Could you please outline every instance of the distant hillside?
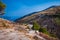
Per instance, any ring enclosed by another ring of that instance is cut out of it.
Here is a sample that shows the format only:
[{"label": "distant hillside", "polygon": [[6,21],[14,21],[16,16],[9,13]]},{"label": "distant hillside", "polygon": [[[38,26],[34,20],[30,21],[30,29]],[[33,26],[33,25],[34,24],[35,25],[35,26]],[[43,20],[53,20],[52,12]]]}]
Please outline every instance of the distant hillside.
[{"label": "distant hillside", "polygon": [[25,22],[29,22],[27,21],[31,22],[29,21],[33,19],[34,20],[37,18],[41,17],[45,15],[57,15],[55,14],[60,13],[60,6],[52,6],[44,10],[38,12],[34,12],[24,16],[15,20],[17,22],[24,23]]},{"label": "distant hillside", "polygon": [[[45,27],[48,31],[49,32],[56,35],[60,38],[60,30],[59,32],[60,28],[60,22],[58,20],[59,17],[60,19],[60,6],[52,6],[42,11],[32,13],[25,16],[21,18],[15,20],[16,22],[21,23],[26,23],[33,24],[33,21],[37,21],[37,23],[43,27]],[[56,23],[57,21],[58,23]],[[59,25],[57,24],[59,23]]]}]

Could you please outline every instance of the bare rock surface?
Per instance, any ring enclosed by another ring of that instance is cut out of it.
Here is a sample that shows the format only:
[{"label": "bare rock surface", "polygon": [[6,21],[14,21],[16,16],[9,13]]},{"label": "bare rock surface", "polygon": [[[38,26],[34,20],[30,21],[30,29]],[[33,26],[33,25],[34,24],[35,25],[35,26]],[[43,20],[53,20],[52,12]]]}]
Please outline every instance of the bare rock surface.
[{"label": "bare rock surface", "polygon": [[30,38],[23,33],[24,32],[19,32],[12,29],[3,29],[5,30],[0,30],[0,40],[34,40]]}]

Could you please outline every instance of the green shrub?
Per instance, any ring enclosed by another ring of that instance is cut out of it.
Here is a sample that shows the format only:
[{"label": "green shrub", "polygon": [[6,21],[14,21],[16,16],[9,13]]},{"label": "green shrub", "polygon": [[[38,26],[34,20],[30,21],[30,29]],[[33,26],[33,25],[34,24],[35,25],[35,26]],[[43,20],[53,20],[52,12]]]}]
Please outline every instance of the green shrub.
[{"label": "green shrub", "polygon": [[0,1],[0,15],[1,15],[5,14],[4,10],[6,6],[5,4]]},{"label": "green shrub", "polygon": [[47,28],[40,28],[39,31],[40,32],[47,34],[49,34],[47,30],[45,29]]},{"label": "green shrub", "polygon": [[56,37],[56,35],[52,34],[49,33],[46,28],[44,28],[39,25],[38,24],[36,21],[34,21],[32,29],[34,30],[38,30],[38,31],[48,35],[51,37]]},{"label": "green shrub", "polygon": [[54,34],[50,34],[46,29],[47,28],[40,28],[39,31],[40,32],[44,33],[50,36],[51,37],[56,37],[54,38],[58,37]]},{"label": "green shrub", "polygon": [[55,37],[58,37],[54,34],[51,34],[49,36],[57,38]]},{"label": "green shrub", "polygon": [[55,18],[56,24],[60,25],[60,18],[57,17]]},{"label": "green shrub", "polygon": [[35,30],[39,30],[40,28],[40,27],[36,21],[35,22],[34,20],[32,29]]},{"label": "green shrub", "polygon": [[49,34],[47,30],[45,29],[47,28],[43,28],[35,21],[34,20],[32,29],[34,30],[38,30],[40,32],[47,34]]},{"label": "green shrub", "polygon": [[1,8],[5,8],[7,6],[0,1],[0,6]]}]

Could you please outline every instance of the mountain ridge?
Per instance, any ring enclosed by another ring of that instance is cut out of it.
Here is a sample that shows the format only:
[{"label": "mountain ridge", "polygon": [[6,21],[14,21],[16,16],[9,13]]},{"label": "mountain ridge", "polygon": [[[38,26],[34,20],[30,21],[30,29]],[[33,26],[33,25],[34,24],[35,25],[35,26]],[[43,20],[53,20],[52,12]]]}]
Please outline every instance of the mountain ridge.
[{"label": "mountain ridge", "polygon": [[60,7],[60,6],[52,6],[50,7],[49,7],[41,11],[34,12],[23,16],[23,17],[17,19],[14,21],[19,20],[23,18],[34,14],[37,13],[47,10],[51,8]]}]

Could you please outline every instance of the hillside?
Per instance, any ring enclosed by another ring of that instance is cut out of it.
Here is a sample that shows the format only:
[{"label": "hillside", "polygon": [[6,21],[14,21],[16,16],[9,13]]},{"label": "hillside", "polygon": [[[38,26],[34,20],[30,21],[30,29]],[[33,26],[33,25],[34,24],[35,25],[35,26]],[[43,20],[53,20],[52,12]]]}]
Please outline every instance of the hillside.
[{"label": "hillside", "polygon": [[57,21],[58,22],[57,18],[59,18],[60,16],[60,6],[53,6],[51,7],[50,7],[42,11],[31,13],[33,14],[29,14],[21,18],[16,19],[15,21],[18,23],[22,23],[33,24],[33,21],[37,21],[38,24],[47,29],[48,32],[55,35],[60,38],[60,30],[59,32],[60,28],[60,22],[59,25],[55,22]]},{"label": "hillside", "polygon": [[17,22],[18,22],[22,23],[20,22],[24,23],[24,22],[28,23],[28,20],[30,22],[32,20],[39,19],[40,16],[40,18],[43,17],[45,15],[54,15],[58,13],[60,13],[60,6],[52,6],[44,10],[38,12],[34,12],[24,16],[15,20]]},{"label": "hillside", "polygon": [[56,38],[50,37],[47,35],[43,33],[37,32],[37,34],[34,30],[30,30],[30,31],[25,28],[25,25],[22,25],[18,23],[13,22],[0,18],[0,40],[59,40]]}]

